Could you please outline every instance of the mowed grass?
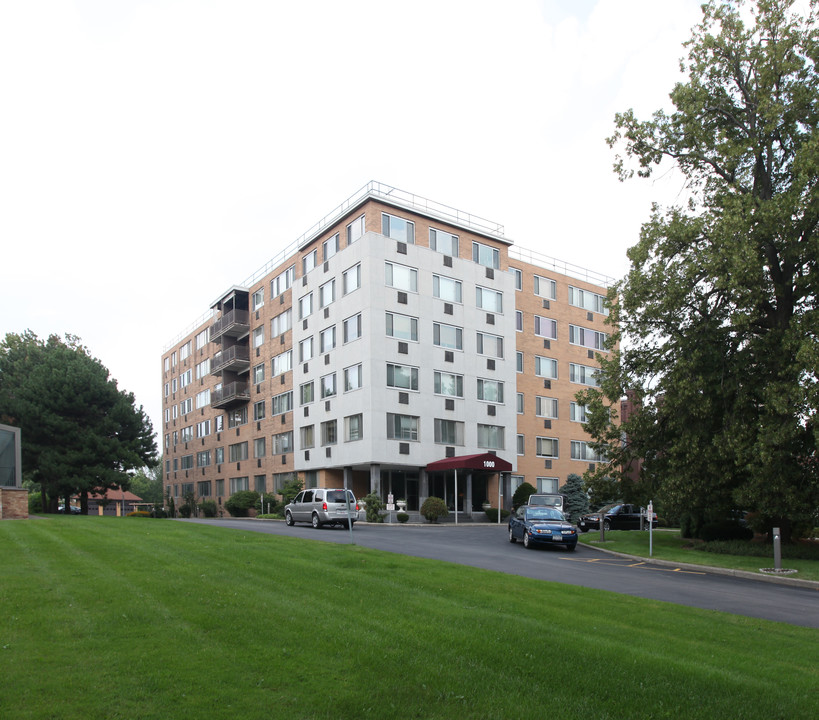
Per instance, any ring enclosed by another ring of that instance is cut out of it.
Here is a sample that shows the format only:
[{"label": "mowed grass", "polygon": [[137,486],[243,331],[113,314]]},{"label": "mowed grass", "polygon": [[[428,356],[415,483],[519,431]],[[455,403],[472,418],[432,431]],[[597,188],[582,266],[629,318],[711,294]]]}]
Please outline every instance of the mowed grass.
[{"label": "mowed grass", "polygon": [[160,520],[87,517],[50,517],[0,522],[0,718],[128,718],[500,718],[525,717],[626,718],[819,718],[819,631],[689,608],[342,545]]},{"label": "mowed grass", "polygon": [[[766,557],[718,554],[694,549],[694,544],[700,542],[680,537],[679,530],[653,530],[652,535],[652,557],[656,559],[741,570],[760,574],[760,568],[774,568],[773,548],[769,545],[770,555]],[[610,531],[605,534],[605,542],[601,544],[599,540],[599,530],[591,530],[580,534],[580,539],[583,543],[617,552],[649,558],[649,531]],[[790,577],[807,580],[819,581],[819,560],[811,560],[788,557],[791,548],[783,544],[781,550],[782,560],[781,567],[798,571]],[[816,554],[819,559],[819,548],[816,548]]]}]

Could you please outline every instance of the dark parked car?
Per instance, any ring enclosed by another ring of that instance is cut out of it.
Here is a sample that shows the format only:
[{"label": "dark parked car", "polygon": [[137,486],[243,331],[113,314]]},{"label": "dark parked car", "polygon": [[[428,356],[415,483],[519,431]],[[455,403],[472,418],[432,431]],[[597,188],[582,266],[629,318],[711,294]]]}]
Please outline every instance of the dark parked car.
[{"label": "dark parked car", "polygon": [[291,526],[296,522],[307,522],[318,528],[324,525],[341,525],[347,528],[348,520],[348,500],[349,502],[349,521],[352,526],[359,517],[359,507],[352,492],[349,489],[345,500],[345,489],[329,489],[320,488],[301,491],[292,502],[285,507],[285,518],[287,525]]},{"label": "dark parked car", "polygon": [[[645,513],[642,508],[636,505],[620,503],[604,507],[599,511],[587,514],[580,517],[577,524],[580,531],[585,532],[591,529],[600,529],[600,517],[603,516],[603,522],[604,530],[628,530],[641,528],[641,518]],[[654,512],[652,520],[652,527],[657,527],[657,516]],[[643,527],[647,527],[645,520]]]},{"label": "dark parked car", "polygon": [[574,550],[577,544],[578,536],[576,528],[568,522],[562,512],[553,507],[526,505],[519,508],[511,516],[508,524],[509,540],[512,544],[521,539],[525,547],[529,548],[536,544],[552,545],[559,544],[565,545],[568,550]]}]

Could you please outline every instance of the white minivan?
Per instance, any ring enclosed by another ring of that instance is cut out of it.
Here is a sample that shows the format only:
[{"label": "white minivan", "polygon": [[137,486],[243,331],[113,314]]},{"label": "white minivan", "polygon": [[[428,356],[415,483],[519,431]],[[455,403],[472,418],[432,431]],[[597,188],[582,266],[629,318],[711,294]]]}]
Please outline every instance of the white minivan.
[{"label": "white minivan", "polygon": [[344,527],[352,527],[359,516],[359,507],[351,490],[346,490],[346,499],[344,489],[313,488],[301,491],[285,508],[285,518],[287,525],[291,526],[298,522],[311,523],[315,529],[325,525],[340,525]]}]

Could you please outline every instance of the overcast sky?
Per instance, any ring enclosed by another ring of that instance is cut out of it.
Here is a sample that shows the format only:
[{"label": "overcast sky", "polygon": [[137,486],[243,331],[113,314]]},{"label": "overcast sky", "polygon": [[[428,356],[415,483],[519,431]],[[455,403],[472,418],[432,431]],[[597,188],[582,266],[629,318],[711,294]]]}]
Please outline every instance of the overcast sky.
[{"label": "overcast sky", "polygon": [[618,278],[628,270],[626,250],[635,243],[652,201],[674,202],[683,187],[673,176],[620,184],[611,169],[614,157],[604,140],[612,132],[614,113],[633,107],[641,118],[668,104],[690,29],[700,19],[699,0],[290,0],[77,0],[0,2],[0,333],[33,331],[45,339],[50,333],[78,335],[160,428],[161,354],[165,345],[202,315],[221,292],[241,282],[370,180],[377,180],[504,225],[507,238],[520,246]]}]

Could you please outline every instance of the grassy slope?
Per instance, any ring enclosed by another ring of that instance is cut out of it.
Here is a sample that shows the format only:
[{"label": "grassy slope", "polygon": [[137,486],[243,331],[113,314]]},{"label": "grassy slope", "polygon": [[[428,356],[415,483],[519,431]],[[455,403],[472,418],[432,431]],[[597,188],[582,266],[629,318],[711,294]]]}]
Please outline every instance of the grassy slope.
[{"label": "grassy slope", "polygon": [[346,718],[476,718],[542,715],[593,718],[811,718],[819,716],[819,672],[816,661],[817,631],[395,555],[360,548],[154,520],[72,517],[0,522],[0,717],[5,718]]}]

